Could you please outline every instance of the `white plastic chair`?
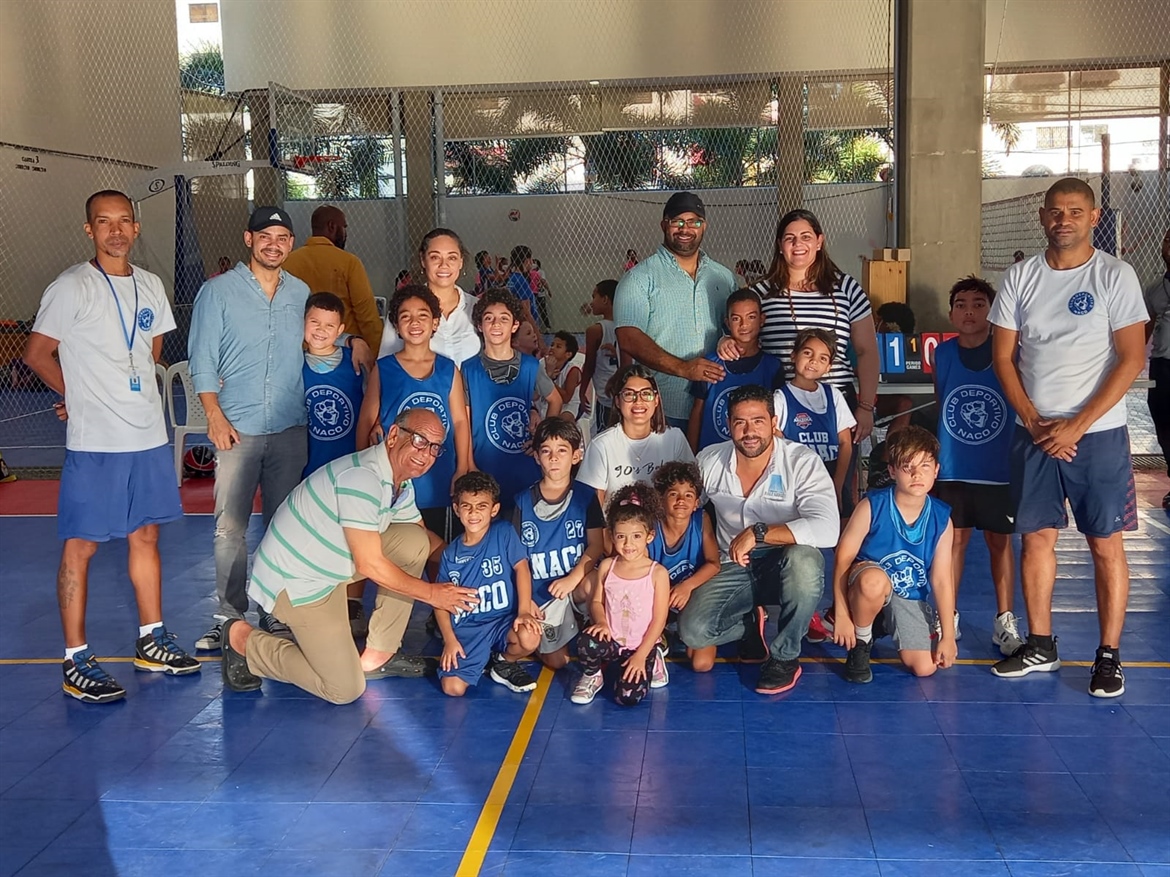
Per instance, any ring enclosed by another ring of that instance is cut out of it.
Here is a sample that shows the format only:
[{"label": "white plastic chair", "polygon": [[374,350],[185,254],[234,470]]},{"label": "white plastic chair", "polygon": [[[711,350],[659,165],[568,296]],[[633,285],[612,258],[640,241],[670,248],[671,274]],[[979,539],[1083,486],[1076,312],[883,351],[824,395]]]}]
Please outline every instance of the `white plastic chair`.
[{"label": "white plastic chair", "polygon": [[375,296],[374,299],[378,313],[380,318],[385,319],[386,311],[388,304],[388,298],[380,296]]},{"label": "white plastic chair", "polygon": [[[190,434],[206,434],[208,423],[206,413],[194,388],[187,361],[180,361],[167,368],[165,379],[167,414],[174,431],[174,456],[178,486],[182,486],[183,474],[183,461],[185,437]],[[177,376],[181,380],[186,402],[186,414],[185,423],[176,423],[175,408],[174,380]]]}]

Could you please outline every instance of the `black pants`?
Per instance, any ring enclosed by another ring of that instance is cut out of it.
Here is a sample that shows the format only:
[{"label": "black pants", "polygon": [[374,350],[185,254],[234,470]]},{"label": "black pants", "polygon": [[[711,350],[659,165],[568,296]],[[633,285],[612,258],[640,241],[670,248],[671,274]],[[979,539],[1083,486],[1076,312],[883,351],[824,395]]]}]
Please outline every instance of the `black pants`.
[{"label": "black pants", "polygon": [[1155,384],[1148,389],[1147,400],[1158,443],[1166,461],[1167,471],[1170,475],[1170,358],[1151,358],[1149,365],[1149,377]]}]

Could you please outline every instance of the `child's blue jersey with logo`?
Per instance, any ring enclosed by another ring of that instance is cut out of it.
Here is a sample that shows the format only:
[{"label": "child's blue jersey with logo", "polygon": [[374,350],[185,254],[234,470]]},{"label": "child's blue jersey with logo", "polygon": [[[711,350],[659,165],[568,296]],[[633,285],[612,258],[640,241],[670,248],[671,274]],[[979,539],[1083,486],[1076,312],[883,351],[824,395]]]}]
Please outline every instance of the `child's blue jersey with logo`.
[{"label": "child's blue jersey with logo", "polygon": [[939,480],[999,484],[1010,482],[1010,452],[1014,431],[1015,415],[991,366],[978,371],[969,370],[960,359],[958,339],[949,339],[935,349],[935,378],[939,403]]},{"label": "child's blue jersey with logo", "polygon": [[530,417],[540,365],[534,357],[521,353],[519,375],[510,383],[498,384],[491,379],[479,356],[466,360],[461,367],[468,390],[468,402],[471,412],[471,428],[474,460],[479,470],[492,474],[499,482],[502,498],[510,498],[540,478],[540,471],[534,458],[526,452],[531,438]]},{"label": "child's blue jersey with logo", "polygon": [[657,524],[655,537],[648,546],[648,553],[651,559],[659,563],[667,569],[672,587],[690,577],[704,563],[703,546],[703,509],[697,509],[692,515],[682,537],[672,550],[666,543],[661,523]]},{"label": "child's blue jersey with logo", "polygon": [[908,524],[904,520],[894,501],[894,486],[867,492],[865,498],[870,501],[871,522],[869,530],[858,552],[856,560],[877,562],[890,578],[895,594],[905,599],[925,600],[930,592],[930,572],[939,538],[945,531],[950,519],[950,506],[936,498],[927,495],[924,508],[916,521]]},{"label": "child's blue jersey with logo", "polygon": [[363,399],[363,375],[354,372],[351,351],[343,347],[341,361],[331,372],[318,372],[305,363],[302,370],[308,421],[308,461],[302,473],[302,479],[329,462],[356,451],[357,418]]},{"label": "child's blue jersey with logo", "polygon": [[588,513],[592,502],[596,502],[596,492],[591,488],[574,482],[570,490],[570,495],[561,514],[550,520],[543,520],[535,512],[537,486],[527,489],[515,496],[515,521],[521,543],[526,549],[532,572],[532,587],[534,604],[541,606],[553,598],[548,587],[553,581],[569,573],[577,564],[585,551]]},{"label": "child's blue jersey with logo", "polygon": [[438,580],[478,590],[479,604],[471,610],[454,615],[452,621],[457,635],[461,636],[464,629],[494,622],[501,617],[515,617],[518,612],[513,567],[527,556],[512,526],[504,522],[497,522],[491,526],[479,543],[473,546],[465,546],[462,535],[448,545],[441,556]]}]

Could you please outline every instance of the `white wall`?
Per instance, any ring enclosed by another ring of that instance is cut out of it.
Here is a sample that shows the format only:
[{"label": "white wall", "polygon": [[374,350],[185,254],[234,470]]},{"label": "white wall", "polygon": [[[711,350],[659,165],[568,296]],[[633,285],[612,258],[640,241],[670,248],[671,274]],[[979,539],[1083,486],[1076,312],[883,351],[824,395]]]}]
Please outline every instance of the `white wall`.
[{"label": "white wall", "polygon": [[985,50],[987,63],[1034,65],[1048,63],[1063,65],[1076,61],[1103,59],[1116,62],[1153,61],[1170,57],[1170,11],[1165,0],[1126,0],[1122,3],[1105,0],[987,0]]}]

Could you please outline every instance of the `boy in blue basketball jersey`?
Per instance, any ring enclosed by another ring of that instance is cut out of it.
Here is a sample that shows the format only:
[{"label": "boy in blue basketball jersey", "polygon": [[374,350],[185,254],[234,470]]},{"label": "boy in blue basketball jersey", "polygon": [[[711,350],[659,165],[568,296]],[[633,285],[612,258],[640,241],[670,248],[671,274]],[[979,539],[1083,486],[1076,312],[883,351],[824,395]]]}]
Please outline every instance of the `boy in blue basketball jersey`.
[{"label": "boy in blue basketball jersey", "polygon": [[[1014,561],[1012,538],[1016,509],[1010,485],[1010,453],[1016,417],[992,368],[990,311],[996,292],[989,283],[972,275],[958,281],[950,290],[950,319],[959,335],[937,346],[934,356],[934,383],[939,415],[940,473],[934,494],[951,506],[954,529],[952,564],[956,595],[963,575],[965,554],[973,529],[982,529],[989,552],[997,605],[992,640],[1006,657],[1023,645],[1013,611]],[[958,613],[955,617],[956,640],[960,637]]]},{"label": "boy in blue basketball jersey", "polygon": [[480,354],[465,361],[461,366],[471,426],[473,468],[490,473],[498,480],[506,508],[502,509],[506,518],[511,518],[511,501],[517,493],[534,482],[540,476],[530,448],[534,422],[533,403],[538,397],[547,400],[547,417],[558,417],[562,406],[561,397],[551,379],[535,358],[513,348],[513,337],[525,315],[517,296],[505,289],[490,289],[480,297],[473,309],[473,323],[483,339],[483,349]]},{"label": "boy in blue basketball jersey", "polygon": [[581,461],[583,436],[576,422],[558,418],[545,418],[533,433],[533,451],[542,474],[540,481],[516,495],[513,523],[528,554],[532,577],[532,597],[542,619],[542,635],[538,650],[541,662],[555,670],[564,667],[569,660],[568,647],[578,632],[572,604],[587,606],[591,595],[587,577],[603,554],[604,517],[595,489],[573,481],[573,468]]},{"label": "boy in blue basketball jersey", "polygon": [[[849,649],[845,670],[846,681],[857,683],[871,682],[870,651],[879,626],[893,637],[901,662],[917,676],[928,676],[953,664],[957,654],[953,623],[955,602],[951,558],[953,532],[948,505],[929,495],[938,473],[939,440],[922,428],[911,425],[891,436],[887,446],[889,469],[894,485],[867,493],[844,528],[837,549],[834,567],[834,642]],[[937,643],[931,648],[936,622],[927,598],[933,595],[937,611]]]},{"label": "boy in blue basketball jersey", "polygon": [[741,288],[728,296],[725,322],[730,338],[736,342],[742,351],[741,356],[735,361],[721,359],[717,352],[707,354],[706,358],[720,364],[724,371],[724,378],[716,383],[697,381],[692,383],[690,392],[694,398],[687,430],[687,437],[693,451],[697,453],[700,449],[731,439],[728,424],[727,401],[734,388],[750,384],[772,387],[777,372],[782,372],[779,359],[760,350],[759,336],[764,320],[760,298],[751,288]]},{"label": "boy in blue basketball jersey", "polygon": [[345,327],[343,322],[344,304],[338,296],[328,292],[319,292],[309,296],[305,305],[304,340],[306,345],[303,380],[308,417],[309,459],[302,473],[302,479],[326,464],[357,450],[357,421],[363,398],[363,375],[354,371],[351,349],[335,345]]},{"label": "boy in blue basketball jersey", "polygon": [[453,491],[453,505],[465,532],[448,545],[441,556],[438,580],[478,590],[479,602],[472,610],[455,615],[435,609],[436,620],[444,643],[439,672],[441,688],[448,696],[463,696],[469,687],[475,686],[489,664],[492,680],[516,692],[532,691],[537,683],[517,661],[537,648],[542,630],[532,603],[531,576],[525,550],[512,527],[507,522],[491,523],[499,508],[499,487],[494,478],[484,472],[469,472],[456,480]]}]

